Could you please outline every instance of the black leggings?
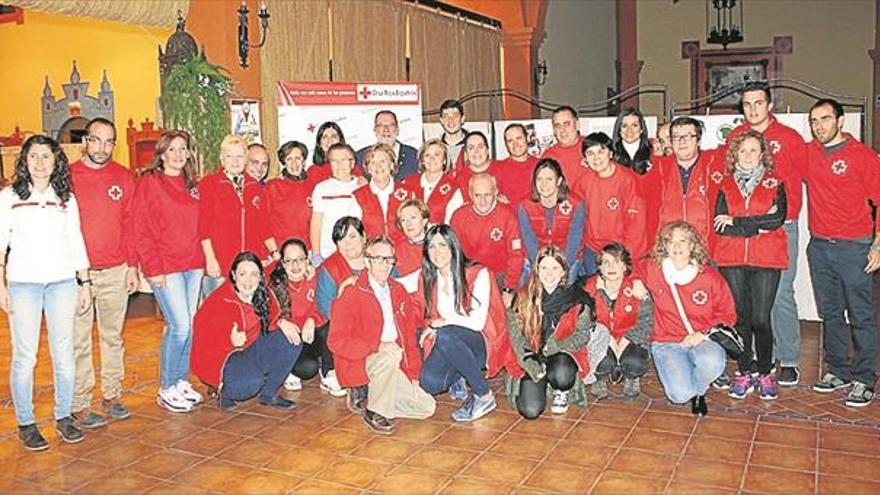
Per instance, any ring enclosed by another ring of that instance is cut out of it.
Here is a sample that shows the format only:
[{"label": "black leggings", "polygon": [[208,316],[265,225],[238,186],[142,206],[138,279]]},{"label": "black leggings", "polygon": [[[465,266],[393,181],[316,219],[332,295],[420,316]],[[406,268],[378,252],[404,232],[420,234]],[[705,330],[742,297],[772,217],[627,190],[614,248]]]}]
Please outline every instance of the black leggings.
[{"label": "black leggings", "polygon": [[618,358],[614,353],[610,347],[609,348],[606,355],[596,367],[596,374],[597,378],[606,378],[610,375],[615,377],[620,376],[630,379],[639,377],[647,371],[647,367],[648,351],[640,346],[630,342]]},{"label": "black leggings", "polygon": [[772,367],[773,338],[771,320],[771,312],[782,272],[778,269],[738,266],[740,267],[721,267],[720,272],[727,281],[733,295],[736,306],[737,320],[736,327],[744,341],[745,350],[738,359],[738,367],[741,374],[750,373],[753,356],[753,346],[756,355],[759,374],[764,375],[769,373]]},{"label": "black leggings", "polygon": [[526,419],[536,419],[541,415],[546,406],[547,385],[556,390],[566,391],[571,389],[575,384],[577,379],[578,365],[570,355],[563,352],[559,352],[548,357],[546,363],[546,375],[536,382],[531,379],[527,374],[521,378],[519,392],[516,402],[518,412]]},{"label": "black leggings", "polygon": [[334,368],[333,359],[332,354],[327,344],[327,338],[329,327],[329,322],[321,326],[316,328],[313,343],[303,343],[303,350],[293,367],[292,372],[294,375],[303,380],[308,380],[316,376],[320,368],[322,376],[326,376],[328,372]]}]

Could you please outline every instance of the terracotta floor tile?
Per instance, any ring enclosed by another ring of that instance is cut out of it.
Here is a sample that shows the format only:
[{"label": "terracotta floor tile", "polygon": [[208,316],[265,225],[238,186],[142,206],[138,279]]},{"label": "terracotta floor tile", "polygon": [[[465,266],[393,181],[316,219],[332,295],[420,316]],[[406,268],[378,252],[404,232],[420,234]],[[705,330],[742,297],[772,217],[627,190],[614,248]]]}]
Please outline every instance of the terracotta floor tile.
[{"label": "terracotta floor tile", "polygon": [[363,492],[359,489],[333,483],[326,482],[314,479],[309,479],[294,487],[290,493],[294,493],[298,495],[325,495],[329,494],[338,495],[356,495]]},{"label": "terracotta floor tile", "polygon": [[628,438],[624,444],[624,448],[633,449],[638,449],[667,454],[679,454],[683,449],[688,439],[688,435],[683,435],[637,428]]},{"label": "terracotta floor tile", "polygon": [[361,460],[351,459],[342,459],[318,473],[317,478],[325,481],[362,488],[366,488],[373,482],[381,477],[392,468],[386,464],[374,463]]},{"label": "terracotta floor tile", "polygon": [[174,481],[183,485],[211,490],[217,490],[232,485],[242,478],[252,470],[250,467],[233,464],[213,459],[208,459],[202,463],[191,467],[175,477]]},{"label": "terracotta floor tile", "polygon": [[274,418],[270,418],[263,416],[243,413],[234,416],[227,420],[212,425],[210,429],[232,433],[237,435],[248,436],[253,435],[262,430],[278,424],[278,420]]},{"label": "terracotta floor tile", "polygon": [[880,436],[874,435],[862,435],[843,431],[831,430],[820,430],[819,448],[826,450],[838,451],[852,453],[875,456],[880,456]]},{"label": "terracotta floor tile", "polygon": [[847,477],[866,479],[876,481],[880,481],[880,458],[863,456],[841,452],[824,450],[819,450],[819,472],[824,474],[835,475],[846,473]]},{"label": "terracotta floor tile", "polygon": [[667,479],[671,474],[675,465],[675,457],[667,455],[660,454],[636,450],[625,449],[621,449],[615,456],[607,468],[614,471],[634,474],[639,476],[659,478]]},{"label": "terracotta floor tile", "polygon": [[195,455],[179,451],[167,450],[163,450],[142,459],[128,466],[126,469],[148,476],[169,480],[176,474],[205,460],[205,457]]},{"label": "terracotta floor tile", "polygon": [[767,494],[785,493],[794,494],[810,494],[815,493],[815,473],[796,472],[760,466],[749,466],[746,474],[743,486],[743,490]]},{"label": "terracotta floor tile", "polygon": [[416,468],[437,471],[452,474],[457,473],[479,454],[471,451],[435,446],[426,446],[407,460],[406,465]]},{"label": "terracotta floor tile", "polygon": [[750,422],[731,421],[722,417],[708,416],[700,420],[696,430],[695,434],[699,436],[711,436],[736,440],[740,440],[751,441],[756,427],[754,419]]},{"label": "terracotta floor tile", "polygon": [[716,437],[702,436],[693,436],[688,446],[685,456],[707,459],[714,459],[721,461],[735,463],[745,463],[748,457],[751,445],[750,443],[731,440]]},{"label": "terracotta floor tile", "polygon": [[548,460],[557,463],[562,463],[585,467],[603,468],[614,455],[618,451],[614,448],[603,447],[575,441],[565,440],[560,443],[548,456]]},{"label": "terracotta floor tile", "polygon": [[135,493],[145,491],[162,482],[160,480],[129,471],[123,470],[117,470],[119,471],[107,472],[105,477],[97,479],[76,489],[74,493],[90,494],[103,493],[110,494]]},{"label": "terracotta floor tile", "polygon": [[[467,428],[484,429],[496,431],[506,431],[515,423],[521,419],[518,413],[498,411],[496,411],[475,422],[468,422],[458,423],[457,426]],[[448,416],[441,421],[448,424],[449,421]]]},{"label": "terracotta floor tile", "polygon": [[664,493],[667,495],[737,495],[737,490],[732,488],[728,489],[721,488],[717,486],[709,486],[704,484],[694,483],[686,483],[673,481],[669,486]]},{"label": "terracotta floor tile", "polygon": [[163,482],[155,486],[145,492],[145,495],[209,495],[214,493],[207,489],[172,483]]},{"label": "terracotta floor tile", "polygon": [[816,448],[818,431],[815,429],[807,429],[781,426],[772,424],[759,423],[755,438],[757,442],[764,442],[789,446],[807,448]]},{"label": "terracotta floor tile", "polygon": [[606,447],[615,447],[623,442],[630,429],[622,427],[600,424],[594,424],[581,422],[569,433],[567,439],[583,442]]},{"label": "terracotta floor tile", "polygon": [[594,486],[590,493],[594,495],[605,495],[638,494],[642,495],[663,493],[667,480],[644,478],[621,473],[609,472],[604,472],[599,478],[598,482]]},{"label": "terracotta floor tile", "polygon": [[880,482],[833,476],[820,475],[819,479],[818,492],[822,494],[826,494],[869,495],[874,495],[880,492]]},{"label": "terracotta floor tile", "polygon": [[297,422],[283,422],[277,425],[272,426],[255,434],[254,437],[264,440],[282,444],[287,446],[300,445],[310,439],[316,432],[309,432],[305,425]]},{"label": "terracotta floor tile", "polygon": [[295,447],[286,451],[284,455],[277,457],[265,465],[261,469],[281,472],[281,473],[304,477],[312,476],[329,465],[340,460],[340,456],[328,451],[316,449],[309,449],[302,447]]},{"label": "terracotta floor tile", "polygon": [[261,466],[273,459],[286,454],[286,448],[277,444],[262,440],[251,438],[243,441],[217,455],[218,459],[239,464],[255,467]]},{"label": "terracotta floor tile", "polygon": [[558,438],[576,426],[577,422],[556,416],[549,416],[545,415],[533,420],[523,420],[517,423],[510,431],[514,433],[526,434]]},{"label": "terracotta floor tile", "polygon": [[106,426],[106,431],[117,437],[128,437],[134,435],[139,435],[163,422],[164,421],[152,417],[144,416],[132,416],[124,421],[113,421]]},{"label": "terracotta floor tile", "polygon": [[256,470],[249,473],[239,480],[229,484],[227,488],[222,488],[222,490],[229,493],[262,495],[269,493],[283,493],[292,489],[303,481],[303,479],[278,473],[260,470]]},{"label": "terracotta floor tile", "polygon": [[629,427],[635,424],[643,413],[642,409],[635,409],[623,408],[599,405],[593,405],[582,417],[580,421],[601,423],[625,427]]},{"label": "terracotta floor tile", "polygon": [[98,451],[88,456],[87,460],[108,466],[115,467],[123,467],[147,456],[159,450],[156,446],[139,443],[129,442],[116,444],[103,450]]},{"label": "terracotta floor tile", "polygon": [[456,478],[453,482],[446,486],[441,493],[445,495],[508,495],[511,491],[513,486],[486,481],[482,481],[466,478]]},{"label": "terracotta floor tile", "polygon": [[495,455],[496,454],[484,454],[467,467],[461,475],[473,478],[514,485],[520,483],[526,476],[532,468],[536,465],[535,461],[519,458]]},{"label": "terracotta floor tile", "polygon": [[481,451],[487,448],[493,442],[497,439],[497,434],[491,431],[466,428],[452,427],[445,432],[433,443],[437,445]]},{"label": "terracotta floor tile", "polygon": [[738,488],[741,482],[744,469],[744,465],[740,464],[726,463],[704,458],[685,457],[676,468],[673,478],[674,481],[713,485],[730,488]]},{"label": "terracotta floor tile", "polygon": [[212,430],[203,430],[170,445],[171,448],[205,456],[215,456],[232,446],[237,444],[245,439],[239,436],[224,432]]},{"label": "terracotta floor tile", "polygon": [[371,490],[377,491],[381,493],[412,495],[423,494],[433,494],[446,484],[452,480],[446,475],[437,472],[423,471],[405,467],[399,467],[376,482],[371,486]]},{"label": "terracotta floor tile", "polygon": [[540,489],[547,488],[557,491],[576,493],[582,493],[588,490],[601,471],[576,468],[568,465],[543,462],[524,483],[526,486]]},{"label": "terracotta floor tile", "polygon": [[309,448],[323,449],[338,453],[348,453],[363,444],[373,436],[365,431],[359,432],[341,430],[336,431],[326,431],[318,435],[302,445]]},{"label": "terracotta floor tile", "polygon": [[202,428],[182,421],[166,420],[143,432],[131,437],[131,440],[137,441],[143,443],[164,447],[169,446],[202,430]]},{"label": "terracotta floor tile", "polygon": [[638,428],[645,428],[654,430],[686,434],[690,434],[693,430],[696,420],[692,415],[688,416],[679,414],[658,412],[649,411],[643,415],[638,424]]},{"label": "terracotta floor tile", "polygon": [[[50,471],[36,474],[32,479],[45,489],[63,491],[70,491],[91,481],[96,478],[103,477],[107,470],[106,466],[82,460],[77,460]],[[4,492],[6,493],[13,493],[14,491]]]},{"label": "terracotta floor tile", "polygon": [[[105,431],[98,431],[90,431],[85,433],[86,437],[84,441],[74,444],[58,443],[59,450],[65,455],[77,458],[84,458],[89,454],[116,444],[121,440]],[[20,452],[26,452],[22,447]]]},{"label": "terracotta floor tile", "polygon": [[788,447],[769,444],[764,444],[756,443],[753,447],[751,456],[749,460],[750,465],[760,465],[792,470],[815,472],[816,468],[816,458],[817,452],[815,448],[811,449]]},{"label": "terracotta floor tile", "polygon": [[[445,425],[425,421],[421,422],[408,422],[395,430],[394,437],[400,440],[422,444],[427,444],[432,443],[445,431],[450,428],[450,425]],[[361,432],[364,427],[361,423]]]},{"label": "terracotta floor tile", "polygon": [[396,464],[401,462],[423,446],[420,445],[396,439],[394,436],[382,437],[377,436],[364,444],[351,453],[352,456],[374,461],[379,462],[393,463]]},{"label": "terracotta floor tile", "polygon": [[492,453],[535,459],[541,459],[554,447],[558,440],[554,438],[511,433],[503,436],[491,449]]}]

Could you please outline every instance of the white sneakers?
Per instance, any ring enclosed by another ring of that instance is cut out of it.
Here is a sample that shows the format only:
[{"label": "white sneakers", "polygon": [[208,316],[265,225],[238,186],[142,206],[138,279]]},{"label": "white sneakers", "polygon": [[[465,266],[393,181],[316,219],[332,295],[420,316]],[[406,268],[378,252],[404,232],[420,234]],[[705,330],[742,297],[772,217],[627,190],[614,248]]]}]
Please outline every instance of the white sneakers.
[{"label": "white sneakers", "polygon": [[568,391],[564,391],[554,390],[553,395],[553,401],[551,407],[551,412],[554,414],[565,414],[569,408],[568,399]]},{"label": "white sneakers", "polygon": [[297,391],[302,390],[303,386],[302,387],[302,382],[300,378],[291,373],[286,379],[283,385],[284,388],[289,391]]},{"label": "white sneakers", "polygon": [[157,404],[169,411],[175,413],[190,413],[195,405],[204,401],[203,396],[195,390],[190,383],[184,380],[180,380],[175,385],[159,391],[157,398]]},{"label": "white sneakers", "polygon": [[338,397],[342,397],[347,394],[347,390],[341,387],[336,377],[335,370],[330,370],[326,376],[321,375],[321,382],[320,386],[321,390],[328,392],[331,396]]}]

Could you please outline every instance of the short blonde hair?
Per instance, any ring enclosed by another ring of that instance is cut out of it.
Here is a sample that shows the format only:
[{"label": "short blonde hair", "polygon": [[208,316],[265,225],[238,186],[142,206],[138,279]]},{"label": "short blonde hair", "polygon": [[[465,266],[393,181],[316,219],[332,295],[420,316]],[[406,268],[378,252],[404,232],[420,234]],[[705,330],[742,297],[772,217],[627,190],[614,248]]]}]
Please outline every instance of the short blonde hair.
[{"label": "short blonde hair", "polygon": [[369,147],[365,153],[364,160],[364,168],[368,170],[369,163],[376,153],[384,153],[389,159],[391,163],[391,176],[395,175],[398,167],[396,154],[391,146],[386,144],[378,143]]},{"label": "short blonde hair", "polygon": [[449,171],[450,166],[447,146],[438,138],[433,138],[424,142],[419,151],[418,156],[419,168],[418,166],[419,173],[424,173],[425,169],[423,164],[425,155],[429,147],[434,146],[439,146],[443,151],[444,158],[443,167],[443,172],[445,173]]},{"label": "short blonde hair", "polygon": [[247,141],[243,136],[236,134],[228,134],[222,139],[220,146],[220,151],[221,155],[229,148],[235,146],[241,146],[246,153],[248,146]]}]

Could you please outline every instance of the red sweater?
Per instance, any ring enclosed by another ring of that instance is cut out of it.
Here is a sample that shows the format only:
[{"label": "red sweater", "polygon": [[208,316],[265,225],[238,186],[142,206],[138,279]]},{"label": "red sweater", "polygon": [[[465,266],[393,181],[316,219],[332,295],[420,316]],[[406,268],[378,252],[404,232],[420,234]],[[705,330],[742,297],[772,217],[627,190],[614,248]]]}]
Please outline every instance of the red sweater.
[{"label": "red sweater", "polygon": [[395,240],[403,236],[396,224],[397,220],[397,210],[400,204],[415,196],[411,190],[395,182],[393,191],[389,197],[387,211],[383,213],[379,197],[373,193],[369,184],[363,186],[354,191],[354,196],[362,210],[362,218],[367,239],[382,235],[389,237]]},{"label": "red sweater", "polygon": [[[368,382],[365,363],[368,356],[376,352],[379,347],[384,321],[382,310],[370,284],[368,271],[364,270],[358,278],[355,284],[344,289],[332,305],[332,316],[328,337],[328,345],[333,353],[335,367],[340,384],[345,387],[365,386]],[[418,380],[421,364],[416,330],[421,320],[421,308],[400,283],[389,278],[392,304],[397,332],[397,343],[404,351],[400,366],[403,372],[412,380]]]},{"label": "red sweater", "polygon": [[293,238],[301,239],[309,249],[309,225],[312,213],[311,206],[311,199],[312,191],[317,182],[313,175],[309,174],[307,179],[300,181],[288,179],[281,177],[270,180],[266,186],[263,193],[266,203],[266,211],[268,219],[268,235],[274,238],[279,248],[284,241]]},{"label": "red sweater", "polygon": [[[871,219],[871,208],[868,202],[872,201],[876,205],[880,205],[880,157],[870,148],[847,135],[844,145],[829,155],[825,155],[825,147],[814,140],[808,145],[806,178],[809,194],[809,228],[812,235],[832,239],[858,239],[870,237],[874,231]],[[876,232],[880,232],[880,215],[877,217]]]},{"label": "red sweater", "polygon": [[[801,211],[803,190],[802,184],[806,168],[806,146],[804,140],[797,131],[778,122],[775,117],[770,115],[771,122],[763,134],[774,157],[774,167],[778,175],[778,179],[784,183],[786,192],[788,207],[787,220],[798,220]],[[727,138],[728,143],[735,137],[752,127],[747,123],[743,123],[732,131]]]},{"label": "red sweater", "polygon": [[558,161],[561,166],[564,176],[569,184],[575,184],[588,169],[582,163],[583,158],[582,147],[583,136],[579,135],[576,143],[571,146],[565,147],[558,143],[546,150],[541,158],[553,158]]},{"label": "red sweater", "polygon": [[647,249],[645,235],[646,218],[644,212],[644,203],[637,191],[637,181],[634,171],[615,163],[615,170],[609,178],[602,178],[590,169],[571,189],[580,197],[585,198],[587,215],[585,243],[593,252],[597,252],[611,242],[622,242],[629,250],[633,258],[639,258]]},{"label": "red sweater", "polygon": [[269,254],[264,242],[268,237],[262,187],[259,183],[248,175],[244,173],[243,201],[239,199],[234,187],[223,171],[219,171],[205,177],[199,183],[199,191],[202,198],[199,225],[201,240],[210,239],[216,257],[220,265],[221,273],[226,274],[229,270],[234,259],[240,252],[251,251],[262,259]]},{"label": "red sweater", "polygon": [[659,220],[660,228],[667,223],[676,220],[683,220],[693,225],[708,243],[714,216],[715,192],[723,177],[723,155],[715,150],[705,150],[700,152],[697,162],[693,165],[686,192],[683,190],[679,166],[674,155],[658,158],[658,165],[661,178],[661,202]]},{"label": "red sweater", "polygon": [[[455,184],[457,188],[461,190],[464,200],[468,202],[469,194],[469,179],[474,176],[475,172],[468,166],[455,170]],[[496,178],[496,185],[500,185],[501,181],[501,170],[498,162],[491,159],[488,168],[483,172]]]},{"label": "red sweater", "polygon": [[[689,283],[677,287],[682,304],[694,331],[706,332],[713,326],[720,323],[733,326],[737,321],[734,301],[728,285],[724,278],[713,268],[707,266]],[[678,343],[682,341],[688,334],[677,309],[669,286],[665,280],[661,268],[650,260],[646,260],[642,268],[645,284],[652,296],[654,307],[654,324],[652,336],[652,342]]]},{"label": "red sweater", "polygon": [[309,318],[313,319],[316,328],[326,323],[326,319],[318,311],[316,302],[317,276],[313,276],[312,278],[299,281],[288,281],[287,293],[290,300],[291,310],[290,321],[299,326],[302,327]]},{"label": "red sweater", "polygon": [[133,175],[128,169],[115,162],[110,162],[98,169],[91,168],[80,160],[70,165],[71,178],[79,207],[82,231],[91,268],[96,269],[114,267],[125,263],[132,267],[137,267],[137,253],[132,241],[134,224],[131,206],[135,195],[135,184]]},{"label": "red sweater", "polygon": [[510,207],[514,207],[521,202],[529,199],[531,194],[533,172],[538,160],[535,156],[528,155],[524,162],[519,162],[509,157],[506,159],[496,162],[497,170],[498,186],[499,192],[508,198]]},{"label": "red sweater", "polygon": [[477,261],[487,267],[493,275],[504,274],[505,287],[512,290],[516,288],[525,260],[518,222],[514,213],[507,205],[499,204],[487,215],[478,214],[470,204],[466,204],[453,214],[450,223],[460,239],[462,250],[469,259]]},{"label": "red sweater", "polygon": [[[238,330],[246,334],[246,342],[242,348],[250,347],[261,335],[261,321],[252,305],[244,302],[238,297],[233,283],[224,283],[204,301],[194,317],[193,328],[193,338],[191,354],[191,364],[193,372],[206,384],[216,387],[221,386],[222,370],[229,355],[235,350],[230,337],[233,324],[237,324]],[[269,331],[277,330],[278,307],[270,290],[269,319]]]},{"label": "red sweater", "polygon": [[[430,212],[430,223],[435,224],[440,224],[445,222],[446,209],[449,202],[452,198],[457,189],[454,176],[448,174],[444,174],[436,185],[432,193],[426,202]],[[413,175],[405,179],[403,185],[411,190],[414,197],[425,201],[424,191],[421,185],[421,175]]]},{"label": "red sweater", "polygon": [[158,171],[142,176],[138,181],[132,206],[134,221],[134,243],[142,273],[149,277],[204,268],[204,258],[199,235],[199,194],[197,188],[187,189],[183,176],[169,177]]},{"label": "red sweater", "polygon": [[662,201],[662,179],[657,162],[659,157],[655,155],[651,157],[652,165],[645,174],[641,175],[636,174],[637,192],[644,202],[645,230],[644,234],[646,249],[650,250],[656,242],[656,238],[659,228],[660,209]]}]

